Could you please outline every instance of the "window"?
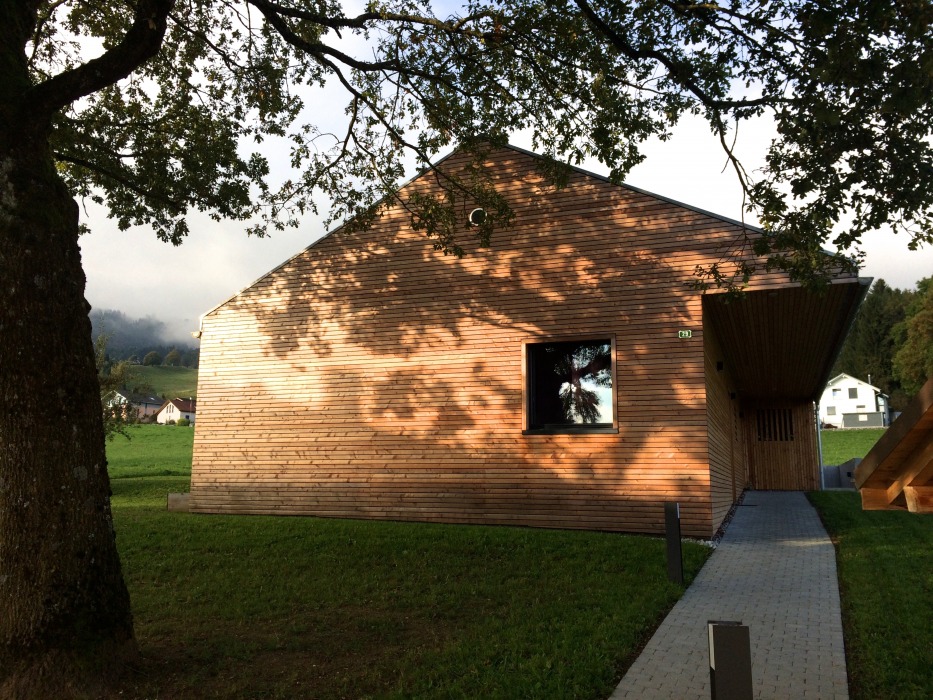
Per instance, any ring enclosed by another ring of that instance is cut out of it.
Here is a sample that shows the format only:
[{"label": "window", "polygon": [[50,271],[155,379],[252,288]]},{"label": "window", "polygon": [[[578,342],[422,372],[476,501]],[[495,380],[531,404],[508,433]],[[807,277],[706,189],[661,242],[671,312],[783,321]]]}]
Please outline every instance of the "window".
[{"label": "window", "polygon": [[836,407],[834,406],[827,406],[826,410],[826,414],[829,416],[835,416],[836,414]]},{"label": "window", "polygon": [[526,427],[528,432],[565,433],[615,431],[614,405],[614,339],[603,338],[541,343],[526,343],[525,348],[526,404]]},{"label": "window", "polygon": [[841,389],[839,388],[833,388],[832,391],[832,396],[835,400],[837,398],[841,398]]},{"label": "window", "polygon": [[858,389],[856,388],[849,388],[848,391],[848,398],[851,399],[856,399],[858,396]]},{"label": "window", "polygon": [[759,442],[794,441],[794,427],[792,410],[784,408],[766,408],[757,410],[756,414],[757,430],[757,438]]}]

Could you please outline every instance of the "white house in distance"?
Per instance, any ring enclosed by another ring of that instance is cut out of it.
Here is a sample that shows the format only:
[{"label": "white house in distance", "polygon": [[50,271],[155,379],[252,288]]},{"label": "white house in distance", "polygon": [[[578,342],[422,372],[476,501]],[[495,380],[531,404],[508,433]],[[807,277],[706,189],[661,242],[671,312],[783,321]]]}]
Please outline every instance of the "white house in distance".
[{"label": "white house in distance", "polygon": [[113,392],[107,400],[109,406],[121,405],[125,406],[129,403],[136,412],[138,419],[142,419],[158,412],[164,404],[164,400],[160,397],[152,394],[144,394],[132,393],[124,389],[120,389]]},{"label": "white house in distance", "polygon": [[877,388],[848,374],[842,373],[830,380],[825,387],[819,403],[819,417],[822,425],[839,428],[878,427],[888,426],[890,419],[888,397]]},{"label": "white house in distance", "polygon": [[165,424],[171,421],[177,421],[180,419],[188,419],[193,426],[196,416],[196,399],[186,399],[174,398],[165,402],[156,417],[156,422],[160,424]]}]

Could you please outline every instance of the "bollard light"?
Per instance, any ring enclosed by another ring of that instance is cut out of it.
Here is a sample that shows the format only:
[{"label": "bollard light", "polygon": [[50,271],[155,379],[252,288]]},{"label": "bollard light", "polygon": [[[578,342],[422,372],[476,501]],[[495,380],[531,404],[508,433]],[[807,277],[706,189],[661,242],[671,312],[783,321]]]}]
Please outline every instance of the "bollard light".
[{"label": "bollard light", "polygon": [[682,551],[679,503],[665,503],[665,524],[667,548],[667,568],[669,581],[682,585],[684,581],[683,575]]},{"label": "bollard light", "polygon": [[722,621],[708,621],[711,700],[753,700],[752,682],[749,628],[740,622]]}]

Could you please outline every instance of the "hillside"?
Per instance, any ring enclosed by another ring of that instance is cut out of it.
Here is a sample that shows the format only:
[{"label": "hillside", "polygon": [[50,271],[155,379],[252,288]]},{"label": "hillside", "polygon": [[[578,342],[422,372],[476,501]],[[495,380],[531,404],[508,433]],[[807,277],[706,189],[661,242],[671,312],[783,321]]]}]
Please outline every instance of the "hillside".
[{"label": "hillside", "polygon": [[153,393],[169,398],[195,398],[197,393],[197,386],[198,370],[193,368],[154,366],[134,366],[132,372],[137,378],[136,383],[141,384],[146,384],[150,386]]}]

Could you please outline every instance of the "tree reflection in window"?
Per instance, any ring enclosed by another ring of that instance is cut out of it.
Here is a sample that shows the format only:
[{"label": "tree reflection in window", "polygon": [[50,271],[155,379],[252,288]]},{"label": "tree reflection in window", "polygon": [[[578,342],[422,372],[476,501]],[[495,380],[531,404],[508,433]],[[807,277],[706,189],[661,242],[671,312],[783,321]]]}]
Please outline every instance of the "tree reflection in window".
[{"label": "tree reflection in window", "polygon": [[612,375],[611,370],[612,357],[611,340],[588,340],[584,341],[535,344],[527,345],[530,429],[543,429],[579,426],[579,428],[594,427],[611,427],[613,419]]}]

